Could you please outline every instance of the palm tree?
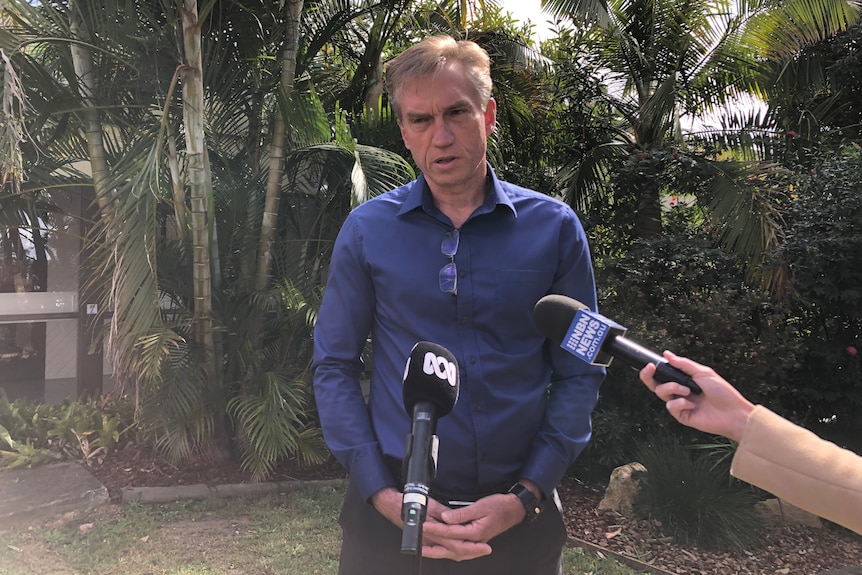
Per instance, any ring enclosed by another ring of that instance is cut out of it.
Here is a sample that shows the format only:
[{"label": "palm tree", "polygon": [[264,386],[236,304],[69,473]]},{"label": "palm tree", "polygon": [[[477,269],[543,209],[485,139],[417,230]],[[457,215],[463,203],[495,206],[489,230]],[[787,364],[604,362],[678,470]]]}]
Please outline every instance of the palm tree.
[{"label": "palm tree", "polygon": [[[325,273],[326,243],[334,240],[333,225],[319,226],[313,250],[295,249],[305,238],[281,246],[274,239],[292,235],[282,227],[291,221],[266,198],[300,198],[303,211],[319,197],[319,207],[390,187],[413,175],[401,158],[354,143],[340,115],[323,109],[307,76],[296,90],[291,65],[304,54],[296,32],[302,2],[288,2],[294,30],[281,23],[283,13],[263,2],[125,2],[55,2],[38,5],[22,0],[9,0],[10,27],[2,33],[3,46],[29,86],[26,128],[36,136],[22,151],[30,179],[24,192],[34,195],[63,183],[85,184],[99,199],[100,210],[89,239],[96,268],[92,283],[109,280],[102,308],[111,310],[110,335],[116,376],[135,388],[148,427],[157,431],[161,445],[178,459],[207,444],[223,425],[224,405],[231,405],[231,424],[252,468],[264,475],[275,457],[297,450],[312,458],[322,442],[305,414],[309,399],[303,385],[308,348],[283,342],[278,330],[297,330],[295,322],[254,321],[268,333],[250,333],[262,346],[245,346],[234,337],[217,337],[242,333],[243,321],[296,307],[305,321],[313,321],[301,301],[315,302],[314,292],[295,293],[289,285],[307,286],[307,268],[256,291],[253,278],[270,275],[266,268],[254,269],[258,256],[278,264],[279,275],[297,270],[287,260],[316,261],[317,277]],[[268,410],[247,409],[251,396],[270,401]],[[270,158],[283,157],[286,170],[267,170]],[[317,180],[296,166],[320,165]],[[82,159],[94,167],[82,173],[76,169]],[[301,207],[295,200],[286,204],[287,212]]]},{"label": "palm tree", "polygon": [[[680,117],[697,116],[720,108],[741,93],[763,94],[775,83],[775,70],[791,61],[805,46],[845,29],[859,17],[859,3],[837,0],[744,1],[712,0],[545,0],[542,5],[556,17],[570,17],[588,40],[609,73],[606,79],[609,89],[603,100],[627,121],[629,151],[643,161],[637,168],[638,178],[628,181],[636,197],[635,237],[653,237],[661,233],[661,174],[667,163],[656,156],[670,157],[672,149],[685,153],[686,141],[681,130]],[[728,223],[726,243],[746,247],[749,256],[763,254],[777,238],[773,212],[764,205],[765,199],[753,194],[738,166],[714,165],[707,201],[716,220]],[[588,191],[597,189],[595,183],[580,177],[568,182],[571,201],[582,206],[589,203]],[[610,165],[604,169],[583,171],[572,166],[563,174],[608,173],[614,169]],[[761,205],[755,211],[738,209],[746,202]],[[619,154],[604,154],[599,160],[619,161]],[[745,225],[730,224],[730,218],[747,218]],[[740,232],[747,238],[733,237]]]}]

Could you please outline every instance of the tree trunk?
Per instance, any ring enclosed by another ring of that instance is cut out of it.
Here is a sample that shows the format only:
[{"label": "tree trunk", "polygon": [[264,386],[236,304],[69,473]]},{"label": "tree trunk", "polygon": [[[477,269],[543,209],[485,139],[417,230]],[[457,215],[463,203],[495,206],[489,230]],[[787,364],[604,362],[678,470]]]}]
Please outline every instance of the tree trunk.
[{"label": "tree trunk", "polygon": [[182,15],[184,61],[181,76],[188,177],[191,201],[191,225],[193,260],[193,291],[196,341],[204,349],[203,368],[206,379],[212,391],[215,450],[214,457],[227,458],[228,435],[224,420],[225,408],[221,386],[222,372],[215,349],[212,315],[212,280],[211,253],[213,217],[212,210],[212,184],[207,162],[204,115],[205,109],[201,45],[201,29],[196,0],[185,0]]},{"label": "tree trunk", "polygon": [[98,89],[95,73],[92,53],[86,46],[91,43],[85,22],[76,3],[70,1],[70,30],[73,37],[81,42],[71,42],[70,47],[73,65],[78,82],[78,88],[82,106],[81,114],[88,151],[95,193],[102,215],[110,208],[108,184],[109,168],[104,143],[101,123],[95,98]]},{"label": "tree trunk", "polygon": [[661,207],[659,189],[655,177],[648,177],[637,183],[638,188],[637,192],[638,202],[634,233],[636,237],[644,239],[653,238],[660,236],[662,232]]},{"label": "tree trunk", "polygon": [[[287,121],[284,107],[280,106],[275,121],[272,146],[270,152],[269,168],[263,216],[261,227],[261,238],[259,246],[255,291],[261,291],[267,288],[272,264],[272,247],[276,229],[287,140]],[[281,75],[280,97],[286,106],[293,89],[296,66],[299,24],[303,7],[304,0],[288,0],[286,7],[287,27]]]},{"label": "tree trunk", "polygon": [[2,65],[0,89],[0,125],[5,126],[0,132],[0,191],[7,186],[12,193],[16,194],[20,191],[19,187],[20,181],[24,179],[23,158],[20,145],[24,140],[25,131],[24,116],[26,105],[24,89],[18,74],[5,52],[0,48],[0,61]]},{"label": "tree trunk", "polygon": [[186,237],[187,223],[187,219],[185,203],[185,188],[182,181],[179,163],[179,157],[176,142],[176,132],[170,118],[165,118],[166,132],[166,136],[168,147],[168,155],[167,159],[169,167],[173,202],[174,207],[177,239],[182,240]]}]

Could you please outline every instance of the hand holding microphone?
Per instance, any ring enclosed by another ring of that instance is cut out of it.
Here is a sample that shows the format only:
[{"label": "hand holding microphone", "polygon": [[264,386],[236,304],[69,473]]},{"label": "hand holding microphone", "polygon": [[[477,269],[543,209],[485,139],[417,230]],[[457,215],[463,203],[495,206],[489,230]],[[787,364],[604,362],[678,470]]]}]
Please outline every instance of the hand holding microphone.
[{"label": "hand holding microphone", "polygon": [[748,418],[755,406],[728,382],[709,367],[678,356],[670,352],[665,352],[665,356],[672,365],[686,372],[699,381],[704,393],[694,397],[685,389],[672,382],[660,383],[654,378],[653,367],[647,366],[641,370],[640,377],[644,384],[666,403],[667,410],[680,423],[704,432],[723,436],[737,442],[741,441]]},{"label": "hand holding microphone", "polygon": [[401,552],[405,554],[421,554],[422,525],[426,517],[430,484],[436,473],[438,440],[436,434],[437,419],[446,415],[452,410],[458,398],[459,386],[458,364],[454,355],[444,347],[430,342],[420,341],[412,349],[406,365],[403,383],[403,395],[405,408],[412,417],[412,427],[406,441],[404,463],[406,468],[402,502],[402,516],[403,526]]},{"label": "hand holding microphone", "polygon": [[664,357],[624,337],[625,328],[593,311],[579,301],[562,295],[553,294],[545,296],[539,300],[534,308],[534,322],[543,335],[570,353],[590,364],[608,366],[615,357],[638,371],[648,364],[656,365],[654,379],[660,382],[676,382],[688,388],[695,394],[701,393],[700,387],[688,374],[670,365]]}]

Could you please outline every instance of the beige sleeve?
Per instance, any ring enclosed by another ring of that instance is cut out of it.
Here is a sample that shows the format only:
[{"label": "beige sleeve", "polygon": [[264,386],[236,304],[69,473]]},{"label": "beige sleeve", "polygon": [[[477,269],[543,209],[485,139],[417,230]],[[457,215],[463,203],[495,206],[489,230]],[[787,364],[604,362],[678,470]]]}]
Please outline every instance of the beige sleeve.
[{"label": "beige sleeve", "polygon": [[784,419],[762,406],[757,406],[748,419],[742,440],[733,459],[731,470],[733,476],[759,487],[807,511],[862,533],[862,457],[822,439],[813,433]]}]

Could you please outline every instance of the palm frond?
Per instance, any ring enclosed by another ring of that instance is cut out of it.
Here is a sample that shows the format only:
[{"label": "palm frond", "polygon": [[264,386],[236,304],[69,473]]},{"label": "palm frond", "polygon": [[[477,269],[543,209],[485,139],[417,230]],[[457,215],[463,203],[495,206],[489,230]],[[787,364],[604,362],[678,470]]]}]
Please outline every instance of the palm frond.
[{"label": "palm frond", "polygon": [[825,39],[848,28],[860,18],[860,3],[843,0],[788,0],[778,3],[770,4],[767,9],[758,10],[750,18],[746,27],[746,40],[770,61],[785,62],[795,57],[804,47]]},{"label": "palm frond", "polygon": [[758,164],[752,165],[725,161],[712,163],[714,177],[704,195],[711,219],[717,227],[721,244],[728,251],[741,257],[747,264],[748,279],[768,290],[779,290],[785,287],[778,284],[787,279],[786,270],[764,268],[765,258],[782,240],[781,216],[776,207],[776,200],[787,188],[789,173],[777,165]]},{"label": "palm frond", "polygon": [[581,157],[563,166],[556,175],[556,187],[565,191],[565,201],[580,213],[588,213],[592,205],[608,200],[606,184],[614,166],[622,161],[623,156],[627,155],[623,142],[607,142],[591,148]]},{"label": "palm frond", "polygon": [[243,439],[243,468],[250,470],[255,481],[269,478],[279,458],[298,455],[308,462],[320,463],[326,458],[320,431],[307,428],[303,415],[307,399],[305,393],[306,384],[291,369],[281,369],[261,374],[255,387],[259,391],[238,395],[228,402],[228,414],[234,419]]}]

